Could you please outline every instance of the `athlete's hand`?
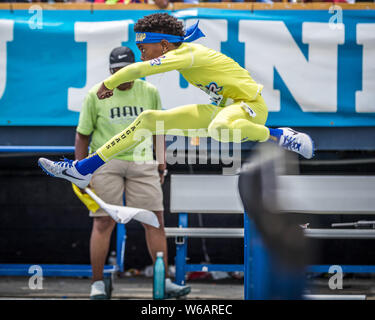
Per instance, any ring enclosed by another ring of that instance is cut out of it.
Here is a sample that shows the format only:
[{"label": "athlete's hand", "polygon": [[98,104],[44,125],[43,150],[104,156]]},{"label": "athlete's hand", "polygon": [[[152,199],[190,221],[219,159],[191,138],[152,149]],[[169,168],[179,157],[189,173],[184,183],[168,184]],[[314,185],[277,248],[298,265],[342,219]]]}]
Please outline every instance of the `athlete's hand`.
[{"label": "athlete's hand", "polygon": [[102,83],[97,92],[97,97],[100,99],[105,99],[111,97],[113,94],[113,90],[111,90],[105,87],[104,83]]}]

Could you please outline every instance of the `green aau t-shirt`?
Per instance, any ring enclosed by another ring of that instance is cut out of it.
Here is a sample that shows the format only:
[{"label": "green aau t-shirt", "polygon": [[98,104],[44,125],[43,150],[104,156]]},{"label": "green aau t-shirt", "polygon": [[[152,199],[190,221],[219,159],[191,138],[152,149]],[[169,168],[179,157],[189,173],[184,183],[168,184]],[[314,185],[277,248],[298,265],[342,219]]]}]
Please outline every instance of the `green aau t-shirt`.
[{"label": "green aau t-shirt", "polygon": [[[92,87],[85,98],[82,110],[80,114],[77,132],[86,135],[92,135],[90,146],[90,153],[94,152],[111,138],[123,130],[132,123],[141,112],[148,109],[161,110],[161,103],[159,94],[155,86],[143,80],[135,80],[132,89],[124,91],[115,88],[113,92],[113,96],[107,99],[99,100],[96,94],[99,87],[100,83]],[[152,136],[132,150],[118,154],[113,158],[130,161],[148,161],[153,159],[152,148]]]}]

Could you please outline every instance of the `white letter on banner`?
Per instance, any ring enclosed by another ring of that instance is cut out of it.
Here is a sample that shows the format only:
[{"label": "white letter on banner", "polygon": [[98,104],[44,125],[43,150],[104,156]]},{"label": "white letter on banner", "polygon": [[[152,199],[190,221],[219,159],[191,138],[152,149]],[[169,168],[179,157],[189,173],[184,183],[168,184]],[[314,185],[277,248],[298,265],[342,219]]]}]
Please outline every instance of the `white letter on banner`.
[{"label": "white letter on banner", "polygon": [[[207,104],[211,103],[209,100],[209,96],[199,89],[189,84],[187,88],[181,88],[179,79],[180,75],[175,71],[149,76],[145,79],[154,84],[159,90],[162,102],[163,108],[170,109],[181,105],[202,103]],[[227,20],[218,20],[200,19],[199,26],[207,36],[194,42],[195,43],[199,43],[220,52],[221,46],[221,42],[227,41]],[[197,20],[190,19],[186,21],[186,25],[190,25]]]},{"label": "white letter on banner", "polygon": [[[329,13],[334,15],[329,19],[329,25],[332,30],[334,30],[342,27],[343,26],[342,21],[343,23],[343,12],[342,8],[338,5],[332,5],[329,9]],[[335,12],[336,10],[336,14]]]},{"label": "white letter on banner", "polygon": [[41,6],[37,5],[32,5],[29,9],[28,11],[30,14],[35,13],[29,20],[28,22],[29,26],[29,28],[33,30],[36,29],[42,29],[43,27],[43,10]]},{"label": "white letter on banner", "polygon": [[239,40],[245,43],[245,66],[256,81],[264,85],[263,94],[270,111],[280,111],[280,91],[273,90],[274,80],[274,68],[276,68],[291,93],[304,112],[333,112],[337,110],[337,45],[344,43],[344,27],[339,27],[334,30],[330,29],[328,23],[303,23],[303,42],[309,44],[309,60],[305,58],[292,36],[282,21],[244,21],[240,21]]},{"label": "white letter on banner", "polygon": [[128,41],[128,25],[134,22],[131,20],[125,20],[121,21],[95,22],[76,22],[74,27],[75,35],[75,42],[87,42],[86,76],[86,83],[84,88],[68,88],[68,109],[74,111],[80,111],[85,96],[92,86],[105,79],[109,76],[109,55],[113,48],[120,46],[122,42]]},{"label": "white letter on banner", "polygon": [[13,41],[13,33],[14,21],[12,20],[1,19],[0,22],[0,31],[1,29],[0,36],[0,99],[3,95],[5,90],[7,76],[6,78],[7,66],[7,42]]},{"label": "white letter on banner", "polygon": [[357,43],[363,45],[363,53],[362,76],[362,90],[356,92],[356,112],[375,112],[375,37],[374,39],[375,31],[375,24],[367,24],[357,24],[357,31],[356,33]]}]

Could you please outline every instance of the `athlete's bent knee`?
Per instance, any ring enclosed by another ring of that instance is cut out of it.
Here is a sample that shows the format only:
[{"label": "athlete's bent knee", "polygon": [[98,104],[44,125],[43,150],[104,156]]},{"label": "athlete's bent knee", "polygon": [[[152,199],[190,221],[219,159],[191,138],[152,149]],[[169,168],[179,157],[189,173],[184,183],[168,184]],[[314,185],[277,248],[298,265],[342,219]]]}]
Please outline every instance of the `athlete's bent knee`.
[{"label": "athlete's bent knee", "polygon": [[232,132],[233,130],[231,126],[227,122],[221,121],[212,121],[208,128],[208,132],[209,136],[216,140],[223,142],[228,142],[232,141]]}]

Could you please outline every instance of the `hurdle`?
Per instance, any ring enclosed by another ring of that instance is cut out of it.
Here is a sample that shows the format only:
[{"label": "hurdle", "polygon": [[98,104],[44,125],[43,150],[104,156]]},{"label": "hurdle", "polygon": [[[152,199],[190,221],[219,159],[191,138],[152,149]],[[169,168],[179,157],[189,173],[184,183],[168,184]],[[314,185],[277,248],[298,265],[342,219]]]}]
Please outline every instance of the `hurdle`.
[{"label": "hurdle", "polygon": [[[31,265],[38,265],[42,268],[43,276],[55,276],[78,277],[89,277],[92,275],[91,264],[75,264],[71,265],[65,264],[38,264],[36,261],[29,264],[14,264],[10,263],[4,264],[0,264],[0,276],[30,276],[29,269]],[[0,146],[0,154],[10,154],[20,156],[27,154],[29,155],[50,154],[58,153],[73,154],[75,149],[74,146]],[[105,265],[103,271],[104,277],[111,277],[116,272],[124,272],[124,258],[126,238],[126,229],[124,224],[117,224],[116,229],[116,265]]]},{"label": "hurdle", "polygon": [[[330,265],[307,265],[309,253],[305,238],[332,239],[373,239],[374,235],[373,229],[308,229],[299,228],[292,217],[282,213],[329,214],[375,214],[375,199],[372,193],[375,186],[375,176],[312,175],[303,175],[287,174],[286,152],[272,147],[261,146],[255,156],[251,157],[241,170],[239,182],[239,191],[249,216],[245,220],[245,234],[252,238],[251,242],[257,242],[254,250],[247,249],[252,256],[251,263],[252,270],[245,268],[245,299],[264,299],[277,297],[272,291],[280,290],[281,298],[330,299],[335,300],[340,299],[340,295],[303,295],[304,281],[300,278],[297,282],[295,275],[300,272],[329,272]],[[375,272],[375,266],[343,265],[341,271],[354,273],[367,272]],[[281,283],[278,278],[284,276],[280,266],[289,270]],[[352,299],[364,299],[364,295],[357,296],[353,295]],[[293,291],[295,286],[300,286],[299,291]],[[259,202],[253,202],[252,196],[257,198]],[[350,299],[350,297],[342,295],[342,299]],[[267,281],[265,285],[263,280],[269,280],[267,289]],[[246,272],[251,274],[246,277]]]}]

